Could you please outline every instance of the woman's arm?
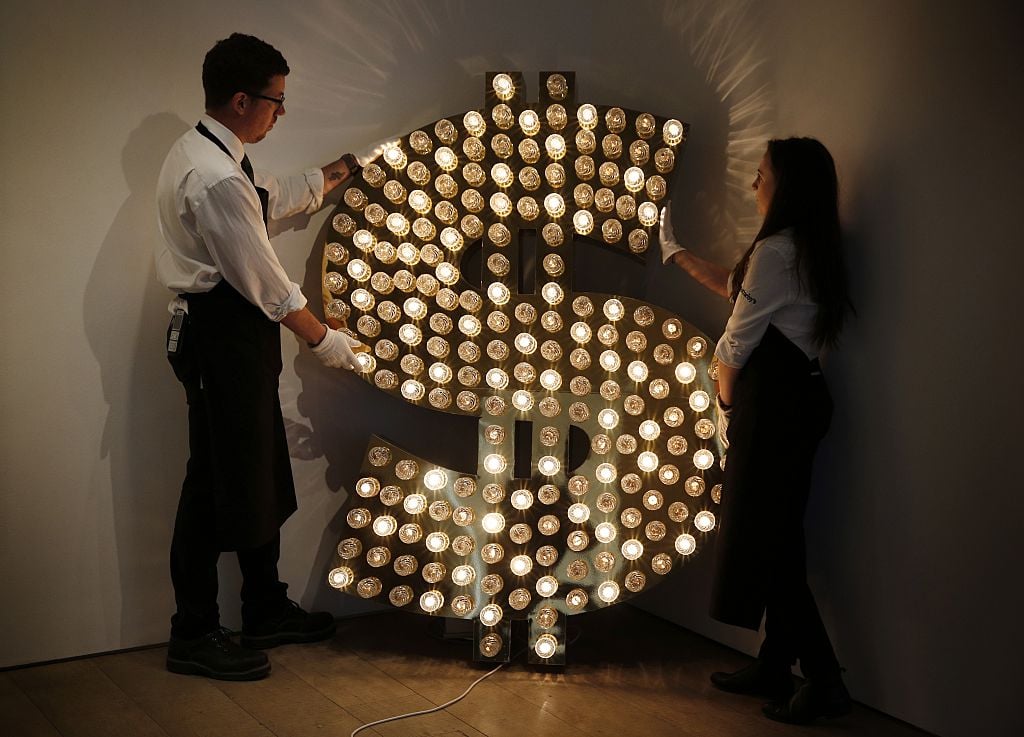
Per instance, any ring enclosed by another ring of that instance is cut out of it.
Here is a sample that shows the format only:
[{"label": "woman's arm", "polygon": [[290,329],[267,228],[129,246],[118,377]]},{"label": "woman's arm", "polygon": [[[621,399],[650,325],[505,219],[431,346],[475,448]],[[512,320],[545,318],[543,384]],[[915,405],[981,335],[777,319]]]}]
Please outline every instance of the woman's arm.
[{"label": "woman's arm", "polygon": [[741,369],[727,365],[720,360],[718,362],[718,393],[723,403],[727,406],[731,406],[733,402],[733,391],[736,379]]},{"label": "woman's arm", "polygon": [[731,270],[701,258],[686,249],[675,252],[672,256],[672,261],[703,286],[721,297],[729,299],[728,281]]}]

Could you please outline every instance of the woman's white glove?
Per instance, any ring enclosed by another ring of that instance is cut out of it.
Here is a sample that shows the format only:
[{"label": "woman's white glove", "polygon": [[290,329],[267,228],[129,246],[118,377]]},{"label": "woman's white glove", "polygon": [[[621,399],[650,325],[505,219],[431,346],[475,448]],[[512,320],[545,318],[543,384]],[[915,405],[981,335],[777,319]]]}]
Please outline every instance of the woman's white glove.
[{"label": "woman's white glove", "polygon": [[730,422],[733,409],[731,405],[727,406],[723,405],[720,395],[716,395],[716,419],[717,431],[722,444],[723,448],[727,450],[730,444],[728,438],[727,433]]},{"label": "woman's white glove", "polygon": [[326,366],[333,368],[345,368],[351,370],[355,368],[357,364],[356,356],[352,349],[362,343],[340,330],[327,328],[327,332],[321,342],[311,348],[314,355]]},{"label": "woman's white glove", "polygon": [[659,225],[659,240],[663,264],[666,263],[673,257],[675,253],[686,250],[675,240],[674,231],[671,221],[670,202],[661,210]]}]

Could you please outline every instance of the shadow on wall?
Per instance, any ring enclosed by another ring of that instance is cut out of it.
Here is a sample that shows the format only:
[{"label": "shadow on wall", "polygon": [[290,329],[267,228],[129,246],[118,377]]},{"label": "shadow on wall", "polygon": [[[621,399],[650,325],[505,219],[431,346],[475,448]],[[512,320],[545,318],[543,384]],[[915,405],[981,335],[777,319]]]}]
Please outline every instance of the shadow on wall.
[{"label": "shadow on wall", "polygon": [[[675,185],[677,231],[684,242],[706,257],[729,265],[749,244],[756,215],[747,187],[770,130],[769,86],[762,80],[750,1],[738,0],[732,3],[690,3],[683,12],[672,3],[642,5],[632,10],[631,26],[644,29],[642,58],[662,61],[643,69],[634,50],[623,46],[619,23],[577,17],[577,8],[544,5],[544,26],[519,34],[531,9],[525,6],[514,22],[496,24],[505,38],[459,37],[458,58],[454,58],[444,27],[461,27],[466,21],[444,17],[454,6],[438,6],[435,13],[414,2],[400,15],[383,5],[354,18],[336,6],[324,12],[314,36],[334,27],[352,27],[354,35],[372,42],[365,54],[331,39],[313,45],[317,67],[337,70],[336,77],[295,79],[308,95],[323,98],[322,125],[331,126],[334,106],[357,109],[365,142],[427,126],[441,116],[457,116],[482,104],[482,77],[487,70],[519,70],[525,73],[529,99],[537,98],[537,68],[575,70],[580,102],[588,101],[675,116],[692,123],[690,142],[679,161]],[[325,455],[328,488],[346,494],[357,477],[370,436],[376,432],[419,456],[452,468],[473,472],[476,467],[477,420],[438,413],[389,397],[354,375],[323,369],[307,351],[300,350],[294,366],[301,388],[296,409],[309,423],[290,422],[289,435],[293,456],[310,459]],[[716,339],[730,308],[675,270],[661,267],[657,242],[648,253],[648,268],[615,289],[672,310]],[[338,513],[324,530],[304,598],[337,610],[336,599],[324,583],[345,524]],[[312,247],[302,288],[317,313],[320,307],[321,253]],[[321,485],[322,479],[296,479],[297,484]],[[551,29],[571,27],[578,31],[570,37]],[[300,498],[316,489],[298,489]],[[594,13],[611,13],[598,5]],[[612,51],[598,56],[595,49]]]},{"label": "shadow on wall", "polygon": [[109,460],[114,528],[119,564],[120,602],[110,600],[103,620],[121,625],[113,640],[127,645],[164,640],[173,604],[168,584],[167,553],[187,450],[185,408],[182,393],[166,361],[164,347],[168,294],[156,281],[152,245],[158,238],[155,207],[155,184],[167,149],[190,126],[171,113],[161,113],[146,117],[129,136],[120,158],[130,194],[117,213],[100,248],[85,290],[83,313],[87,340],[100,368],[107,415],[96,449],[100,458]]}]

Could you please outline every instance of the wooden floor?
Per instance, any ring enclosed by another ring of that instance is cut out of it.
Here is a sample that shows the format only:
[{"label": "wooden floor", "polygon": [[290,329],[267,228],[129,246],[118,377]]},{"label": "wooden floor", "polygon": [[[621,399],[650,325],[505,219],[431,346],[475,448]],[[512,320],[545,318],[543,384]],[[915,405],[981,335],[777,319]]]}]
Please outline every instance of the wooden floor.
[{"label": "wooden floor", "polygon": [[[154,648],[9,671],[0,674],[0,735],[7,737],[129,737],[201,735],[211,737],[345,737],[362,724],[392,715],[430,708],[457,696],[488,669],[470,662],[470,641],[441,639],[438,620],[396,612],[343,620],[333,641],[280,647],[270,653],[274,671],[268,679],[251,683],[233,683],[169,674],[164,668],[165,648]],[[759,699],[722,693],[710,687],[707,677],[712,670],[732,670],[749,662],[749,658],[631,607],[619,606],[572,619],[569,665],[563,669],[540,669],[526,664],[523,655],[478,685],[464,700],[442,712],[386,724],[358,733],[394,737],[692,737],[715,737],[807,735],[808,729],[777,724],[761,717]],[[818,734],[919,737],[925,733],[859,705],[850,716],[814,728]]]}]

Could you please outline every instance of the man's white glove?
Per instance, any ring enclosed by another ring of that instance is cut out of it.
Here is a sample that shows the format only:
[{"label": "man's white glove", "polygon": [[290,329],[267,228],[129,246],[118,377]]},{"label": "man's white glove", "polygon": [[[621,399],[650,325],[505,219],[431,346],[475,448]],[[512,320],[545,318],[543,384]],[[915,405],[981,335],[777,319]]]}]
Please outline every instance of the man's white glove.
[{"label": "man's white glove", "polygon": [[728,438],[727,433],[730,422],[733,409],[731,405],[727,406],[723,405],[720,395],[716,395],[716,424],[718,434],[724,449],[728,450],[730,444]]},{"label": "man's white glove", "polygon": [[671,220],[670,201],[661,211],[659,225],[659,241],[661,250],[661,254],[663,263],[667,263],[673,257],[675,253],[686,250],[676,241]]},{"label": "man's white glove", "polygon": [[399,136],[390,136],[367,145],[362,150],[355,152],[356,159],[361,167],[365,167],[382,154],[385,148],[393,145],[397,145],[401,140]]},{"label": "man's white glove", "polygon": [[313,353],[325,366],[333,368],[345,368],[351,370],[355,368],[357,364],[356,356],[352,349],[360,345],[359,341],[340,330],[327,328],[327,332],[319,344],[310,347]]}]

